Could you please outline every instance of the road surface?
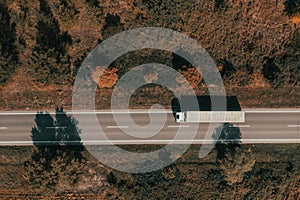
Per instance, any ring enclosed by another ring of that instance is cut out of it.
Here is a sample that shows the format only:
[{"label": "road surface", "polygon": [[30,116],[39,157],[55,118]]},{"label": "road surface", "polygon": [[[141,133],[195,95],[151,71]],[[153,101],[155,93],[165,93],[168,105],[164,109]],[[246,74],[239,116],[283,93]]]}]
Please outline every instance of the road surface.
[{"label": "road surface", "polygon": [[[116,124],[111,111],[98,111],[96,115],[100,125],[107,138],[116,144],[166,144],[173,140],[174,137],[179,129],[183,132],[176,140],[175,143],[190,143],[192,139],[195,143],[203,143],[208,130],[209,124],[205,123],[196,124],[194,123],[176,123],[171,111],[157,111],[153,114],[154,120],[166,114],[166,122],[157,121],[153,123],[151,128],[147,130],[132,126],[127,124],[127,118],[123,116],[121,124]],[[245,123],[238,123],[233,125],[240,128],[242,135],[242,143],[300,143],[300,109],[296,110],[245,110]],[[31,128],[34,124],[35,112],[2,112],[0,115],[0,145],[32,145],[30,134]],[[75,116],[80,115],[79,125],[82,130],[82,139],[85,144],[109,144],[109,142],[102,137],[98,137],[99,133],[98,127],[91,124],[91,119],[93,115],[87,112],[82,112],[79,114],[76,112]],[[148,111],[137,110],[130,113],[131,117],[137,125],[144,127],[150,124],[150,120]],[[136,132],[135,138],[123,132]],[[192,138],[193,130],[198,125],[196,136]],[[160,130],[154,135],[150,131],[156,129]],[[122,117],[122,111],[117,114]],[[160,124],[163,127],[160,129]],[[150,137],[146,136],[153,135]]]}]

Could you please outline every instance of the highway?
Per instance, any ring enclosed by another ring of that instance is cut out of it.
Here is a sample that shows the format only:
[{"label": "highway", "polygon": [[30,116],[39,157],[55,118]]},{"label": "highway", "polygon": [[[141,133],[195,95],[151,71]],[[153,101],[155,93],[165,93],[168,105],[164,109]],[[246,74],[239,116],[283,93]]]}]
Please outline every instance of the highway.
[{"label": "highway", "polygon": [[[79,116],[79,126],[82,130],[82,139],[85,144],[110,144],[110,142],[117,144],[167,144],[173,140],[179,129],[182,134],[176,136],[175,143],[191,143],[191,139],[195,143],[201,143],[205,142],[205,136],[210,125],[206,123],[176,123],[171,111],[157,111],[151,114],[154,120],[149,128],[148,126],[150,122],[149,114],[147,110],[133,110],[130,114],[133,120],[139,127],[134,126],[128,122],[126,117],[121,116],[125,114],[121,112],[116,113],[121,119],[117,125],[111,111],[100,111],[96,112],[96,117],[101,127],[107,138],[99,135],[99,128],[90,122],[95,113],[83,112],[75,112],[75,116]],[[232,125],[239,127],[241,131],[242,143],[300,143],[300,109],[290,110],[272,110],[252,109],[250,110],[245,110],[245,122]],[[0,115],[0,145],[32,145],[30,134],[31,128],[34,124],[34,119],[36,112],[2,112]],[[126,134],[126,132],[135,132],[134,136]],[[165,121],[155,119],[165,118]],[[196,134],[193,138],[194,131],[196,128]],[[66,112],[72,116],[72,112]]]}]

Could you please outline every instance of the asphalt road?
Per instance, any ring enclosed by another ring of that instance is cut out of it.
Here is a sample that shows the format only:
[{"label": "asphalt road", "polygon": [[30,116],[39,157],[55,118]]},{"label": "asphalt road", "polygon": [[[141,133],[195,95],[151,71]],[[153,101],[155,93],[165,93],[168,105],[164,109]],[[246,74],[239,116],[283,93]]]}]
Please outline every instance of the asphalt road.
[{"label": "asphalt road", "polygon": [[[109,144],[112,142],[118,144],[164,144],[172,142],[175,143],[202,143],[208,140],[213,140],[210,136],[218,124],[196,123],[176,123],[171,111],[162,112],[158,111],[151,114],[153,120],[151,123],[148,111],[133,111],[130,115],[135,124],[130,123],[127,116],[121,112],[115,113],[120,119],[118,123],[115,122],[111,111],[107,111],[97,112],[97,115],[86,112],[74,113],[79,122],[79,126],[82,130],[82,139],[85,144]],[[245,110],[245,123],[238,123],[233,125],[240,128],[242,135],[242,143],[300,143],[300,110]],[[5,112],[0,114],[0,145],[32,145],[30,134],[31,128],[34,124],[35,112]],[[95,118],[101,127],[103,134],[99,134],[99,127],[92,122],[93,116],[97,116]],[[205,134],[210,134],[206,138]]]}]

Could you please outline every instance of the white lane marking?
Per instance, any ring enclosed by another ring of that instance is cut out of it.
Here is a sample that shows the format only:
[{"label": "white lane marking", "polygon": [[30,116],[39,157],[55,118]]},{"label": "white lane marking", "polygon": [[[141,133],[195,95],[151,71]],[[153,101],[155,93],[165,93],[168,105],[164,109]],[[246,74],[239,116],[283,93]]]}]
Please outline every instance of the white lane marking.
[{"label": "white lane marking", "polygon": [[300,128],[300,125],[289,125],[286,127],[293,128]]},{"label": "white lane marking", "polygon": [[60,127],[45,127],[48,129],[58,129],[59,128],[66,129],[68,127],[62,126]]},{"label": "white lane marking", "polygon": [[128,128],[128,126],[107,126],[108,129],[113,129],[124,128]]},{"label": "white lane marking", "polygon": [[0,130],[7,130],[7,127],[0,127]]},{"label": "white lane marking", "polygon": [[[194,144],[192,143],[199,144],[213,144],[217,141],[211,140],[92,140],[94,141],[89,140],[83,141],[85,140],[81,141],[84,145],[102,145],[123,144]],[[300,143],[300,139],[241,139],[240,142],[244,144],[275,143],[279,143],[277,144],[284,143]],[[6,146],[13,145],[33,145],[32,141],[0,141],[0,145]]]},{"label": "white lane marking", "polygon": [[234,127],[245,128],[249,128],[251,126],[249,125],[233,125],[230,127]]},{"label": "white lane marking", "polygon": [[170,125],[167,127],[172,128],[187,128],[191,126],[187,125]]}]

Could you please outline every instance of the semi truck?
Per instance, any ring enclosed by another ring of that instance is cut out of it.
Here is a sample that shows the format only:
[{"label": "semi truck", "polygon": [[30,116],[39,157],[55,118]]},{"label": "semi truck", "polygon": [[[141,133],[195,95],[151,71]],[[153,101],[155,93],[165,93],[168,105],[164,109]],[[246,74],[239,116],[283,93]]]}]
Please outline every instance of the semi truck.
[{"label": "semi truck", "polygon": [[219,102],[226,100],[226,106],[225,108],[220,105],[215,106],[213,110],[212,109],[211,96],[196,96],[196,98],[189,96],[183,96],[179,99],[172,99],[172,108],[173,112],[176,122],[180,123],[185,122],[196,122],[211,123],[209,122],[221,123],[225,122],[232,123],[245,123],[245,113],[242,111],[237,99],[235,96],[213,96],[213,98]]},{"label": "semi truck", "polygon": [[192,123],[193,122],[212,123],[210,122],[219,123],[227,122],[230,123],[244,123],[245,121],[245,113],[242,111],[185,111],[183,112],[177,112],[176,115],[176,122],[181,123],[188,122]]}]

